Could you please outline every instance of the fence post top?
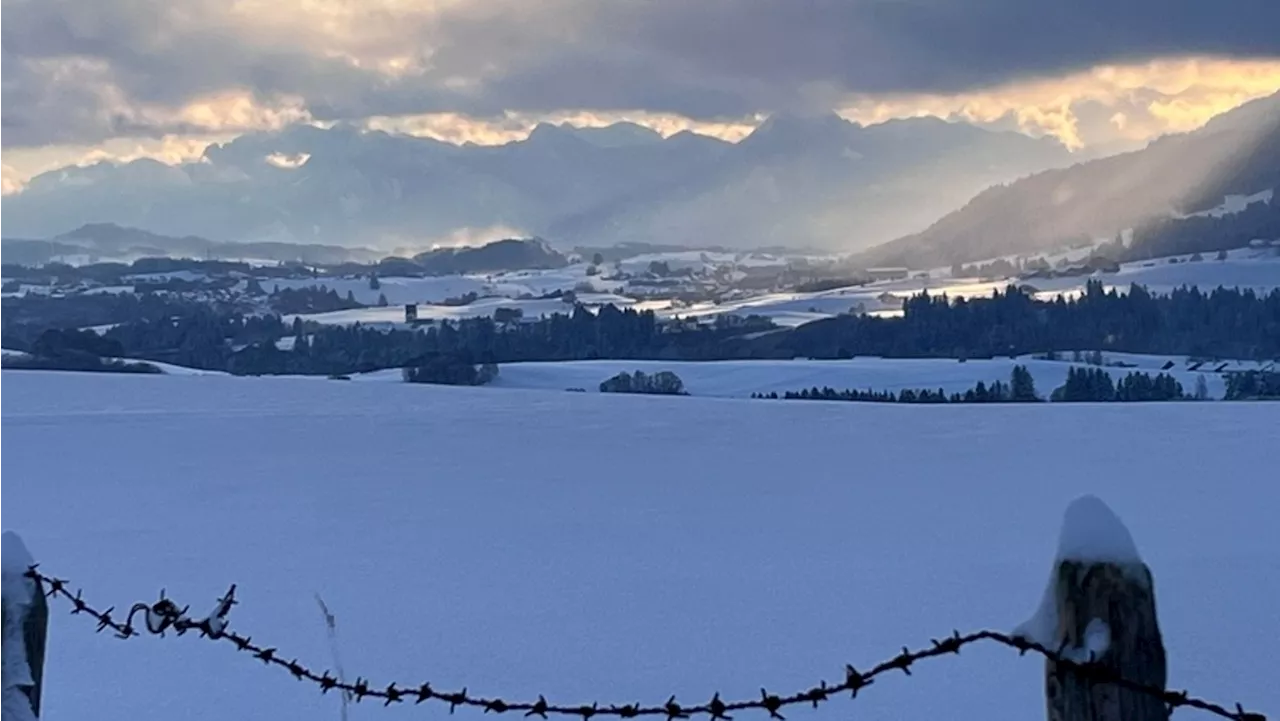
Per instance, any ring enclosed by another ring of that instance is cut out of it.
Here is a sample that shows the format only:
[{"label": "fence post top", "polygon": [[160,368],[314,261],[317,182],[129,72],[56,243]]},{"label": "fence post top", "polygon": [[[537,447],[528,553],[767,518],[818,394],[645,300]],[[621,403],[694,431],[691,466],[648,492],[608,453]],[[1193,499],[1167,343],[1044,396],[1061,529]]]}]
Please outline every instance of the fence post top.
[{"label": "fence post top", "polygon": [[12,531],[4,531],[0,536],[0,573],[3,577],[4,598],[16,602],[21,598],[18,594],[23,594],[28,601],[34,583],[24,575],[36,563],[20,536]]},{"label": "fence post top", "polygon": [[1132,534],[1119,517],[1107,504],[1095,495],[1084,495],[1071,502],[1065,511],[1059,538],[1056,561],[1106,562],[1121,565],[1139,564],[1143,562]]},{"label": "fence post top", "polygon": [[1093,564],[1112,564],[1122,569],[1128,577],[1141,584],[1149,584],[1149,576],[1132,535],[1118,515],[1100,498],[1092,494],[1079,497],[1069,503],[1064,513],[1056,551],[1048,581],[1039,606],[1032,616],[1014,629],[1013,636],[1056,648],[1059,620],[1055,587],[1058,579],[1058,570],[1064,563]]}]

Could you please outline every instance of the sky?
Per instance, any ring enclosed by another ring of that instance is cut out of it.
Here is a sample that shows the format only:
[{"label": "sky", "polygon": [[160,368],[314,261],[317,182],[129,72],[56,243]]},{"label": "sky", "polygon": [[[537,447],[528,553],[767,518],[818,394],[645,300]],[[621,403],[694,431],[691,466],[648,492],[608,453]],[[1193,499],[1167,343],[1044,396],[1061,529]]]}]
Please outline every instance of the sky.
[{"label": "sky", "polygon": [[1058,138],[1071,149],[1126,149],[1164,133],[1189,130],[1241,103],[1280,89],[1280,4],[1274,0],[619,0],[3,0],[2,51],[3,187],[14,193],[35,173],[73,163],[151,157],[173,163],[198,158],[207,144],[292,123],[347,123],[459,142],[498,143],[520,138],[538,121],[599,125],[626,118],[670,134],[687,128],[729,139],[741,138],[770,113],[835,111],[862,123],[927,114]]}]

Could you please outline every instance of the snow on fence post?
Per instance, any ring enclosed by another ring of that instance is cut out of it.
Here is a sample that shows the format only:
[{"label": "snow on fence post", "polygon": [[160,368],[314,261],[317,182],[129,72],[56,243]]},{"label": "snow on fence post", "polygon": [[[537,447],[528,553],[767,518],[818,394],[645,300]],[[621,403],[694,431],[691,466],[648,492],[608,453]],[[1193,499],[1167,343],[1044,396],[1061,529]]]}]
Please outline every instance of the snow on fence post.
[{"label": "snow on fence post", "polygon": [[2,665],[3,682],[1,703],[4,721],[26,721],[39,719],[44,661],[48,624],[48,609],[44,590],[39,582],[24,575],[34,562],[19,536],[5,531],[0,539],[2,556],[0,585],[3,611],[2,630],[3,634]]},{"label": "snow on fence post", "polygon": [[[1129,531],[1105,503],[1093,496],[1085,496],[1071,503],[1066,511],[1054,567],[1040,608],[1034,617],[1014,632],[1057,651],[1072,662],[1101,666],[1108,673],[1145,686],[1164,689],[1166,682],[1166,656],[1156,614],[1153,577],[1140,555]],[[1045,689],[1048,721],[1167,721],[1170,712],[1161,698],[1102,681],[1074,667],[1050,659],[1045,662]]]}]

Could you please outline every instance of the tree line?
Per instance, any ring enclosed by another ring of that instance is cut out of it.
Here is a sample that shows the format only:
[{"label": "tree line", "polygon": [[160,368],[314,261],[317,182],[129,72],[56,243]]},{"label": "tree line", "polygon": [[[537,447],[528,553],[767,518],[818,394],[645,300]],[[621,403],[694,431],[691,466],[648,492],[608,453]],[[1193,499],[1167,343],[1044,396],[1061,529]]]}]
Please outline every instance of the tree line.
[{"label": "tree line", "polygon": [[1037,300],[1023,288],[1011,287],[988,298],[956,299],[923,293],[907,299],[902,317],[841,316],[805,324],[788,333],[768,338],[780,357],[849,358],[856,356],[980,358],[1090,348],[1112,351],[1211,358],[1280,359],[1280,289],[1262,295],[1252,290],[1179,288],[1166,295],[1156,295],[1135,284],[1125,293],[1105,289],[1099,280],[1089,280],[1081,297]]},{"label": "tree line", "polygon": [[[814,387],[797,391],[754,393],[750,397],[757,399],[808,400],[896,403],[956,404],[963,403],[1022,403],[1043,401],[1036,389],[1033,377],[1025,366],[1017,365],[1012,369],[1009,383],[997,380],[989,384],[979,380],[971,389],[949,394],[943,389],[866,390],[822,388]],[[1056,402],[1107,402],[1166,401],[1207,399],[1207,388],[1198,385],[1195,395],[1187,395],[1179,381],[1167,374],[1159,373],[1155,376],[1142,372],[1130,372],[1116,384],[1107,372],[1099,368],[1074,368],[1069,369],[1067,381],[1051,393],[1049,400]]]}]

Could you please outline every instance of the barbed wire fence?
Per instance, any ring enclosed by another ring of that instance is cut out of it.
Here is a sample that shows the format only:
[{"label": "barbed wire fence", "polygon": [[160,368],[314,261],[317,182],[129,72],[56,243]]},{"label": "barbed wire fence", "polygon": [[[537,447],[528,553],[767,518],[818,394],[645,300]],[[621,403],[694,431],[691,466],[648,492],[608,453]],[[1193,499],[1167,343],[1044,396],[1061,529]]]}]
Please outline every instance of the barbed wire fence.
[{"label": "barbed wire fence", "polygon": [[[84,599],[80,590],[71,591],[70,581],[45,574],[34,564],[25,573],[47,597],[67,601],[73,615],[86,615],[96,621],[98,632],[110,630],[119,638],[128,639],[141,635],[141,630],[164,637],[169,630],[179,637],[193,631],[210,641],[222,641],[268,666],[284,669],[299,681],[315,684],[322,694],[333,690],[348,695],[353,701],[378,700],[385,706],[402,702],[446,704],[452,714],[460,707],[478,708],[487,713],[522,713],[524,717],[576,717],[588,721],[595,716],[627,718],[664,716],[667,721],[703,716],[713,721],[731,721],[737,711],[766,711],[772,719],[784,720],[782,709],[807,704],[815,708],[844,692],[853,698],[883,675],[895,672],[911,675],[913,666],[921,661],[959,654],[964,647],[991,642],[1018,651],[1020,655],[1034,653],[1094,682],[1106,683],[1161,700],[1170,711],[1183,707],[1198,709],[1232,721],[1266,721],[1264,714],[1247,710],[1237,702],[1233,709],[1187,693],[1134,682],[1099,664],[1077,661],[1067,655],[1065,648],[1052,649],[1028,639],[996,631],[982,630],[965,634],[956,631],[914,651],[905,646],[897,655],[863,671],[846,664],[841,682],[830,684],[824,679],[813,687],[788,694],[771,693],[762,687],[758,699],[724,700],[717,691],[707,702],[684,705],[672,694],[665,703],[653,705],[623,704],[559,705],[539,695],[536,701],[517,701],[473,695],[465,687],[458,691],[436,690],[430,683],[376,685],[361,676],[350,682],[326,669],[319,672],[269,646],[228,628],[228,615],[237,602],[233,583],[207,616],[197,619],[188,615],[188,609],[163,595],[154,603],[134,603],[121,620],[114,617],[115,606],[100,610]],[[140,614],[141,626],[134,621]]]}]

